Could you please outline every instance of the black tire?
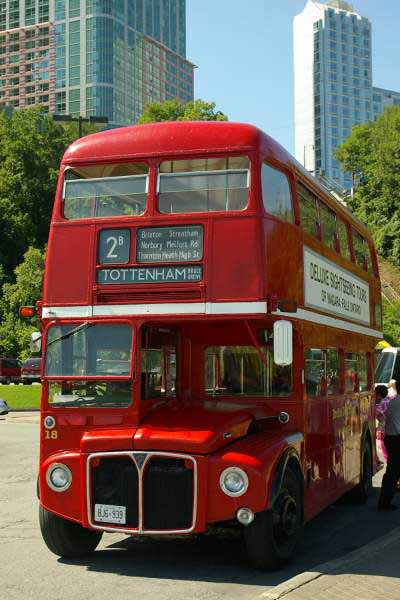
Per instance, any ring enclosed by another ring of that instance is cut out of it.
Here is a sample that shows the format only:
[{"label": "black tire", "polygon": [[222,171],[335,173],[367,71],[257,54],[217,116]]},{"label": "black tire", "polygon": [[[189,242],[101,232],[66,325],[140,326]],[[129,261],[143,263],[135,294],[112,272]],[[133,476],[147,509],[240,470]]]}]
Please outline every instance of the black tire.
[{"label": "black tire", "polygon": [[373,469],[373,463],[371,446],[368,439],[366,439],[363,450],[361,465],[360,482],[351,494],[351,500],[356,503],[365,504],[372,490],[373,484],[372,485]]},{"label": "black tire", "polygon": [[288,563],[293,556],[297,545],[302,536],[303,522],[303,514],[301,485],[298,478],[292,469],[287,468],[284,475],[280,491],[271,509],[257,514],[252,524],[244,529],[245,542],[248,555],[253,565],[259,568],[274,570],[278,569]]},{"label": "black tire", "polygon": [[102,536],[102,532],[95,531],[84,528],[80,525],[57,516],[40,506],[39,509],[39,519],[42,536],[49,550],[58,556],[66,558],[81,558],[93,553],[100,541]]},{"label": "black tire", "polygon": [[10,385],[11,381],[9,380],[11,379],[7,377],[5,380],[4,384],[6,385]]}]

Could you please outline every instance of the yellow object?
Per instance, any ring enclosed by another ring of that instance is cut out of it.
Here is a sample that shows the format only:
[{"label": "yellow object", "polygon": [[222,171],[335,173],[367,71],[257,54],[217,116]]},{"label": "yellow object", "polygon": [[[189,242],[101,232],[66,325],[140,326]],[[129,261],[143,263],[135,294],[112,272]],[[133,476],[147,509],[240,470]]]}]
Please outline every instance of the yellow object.
[{"label": "yellow object", "polygon": [[389,343],[384,340],[382,340],[375,346],[376,350],[381,350],[385,348],[391,347]]}]

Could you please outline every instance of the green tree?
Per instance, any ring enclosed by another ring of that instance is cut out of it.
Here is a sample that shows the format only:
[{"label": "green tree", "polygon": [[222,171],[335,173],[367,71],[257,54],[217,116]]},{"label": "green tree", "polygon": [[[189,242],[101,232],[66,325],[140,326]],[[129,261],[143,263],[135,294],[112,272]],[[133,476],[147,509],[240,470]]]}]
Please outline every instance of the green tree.
[{"label": "green tree", "polygon": [[35,305],[36,301],[42,297],[42,290],[45,256],[45,251],[30,247],[24,255],[23,260],[15,270],[15,283],[4,283],[2,287],[2,294],[0,300],[0,356],[17,356],[23,359],[30,355],[29,344],[30,334],[39,327],[37,318],[21,320],[18,313],[20,306],[29,305]]},{"label": "green tree", "polygon": [[353,172],[360,181],[353,198],[349,202],[349,206],[356,215],[370,227],[379,254],[396,265],[400,267],[400,106],[395,106],[387,109],[376,121],[354,127],[350,136],[336,151],[336,156],[345,170]]},{"label": "green tree", "polygon": [[152,103],[148,104],[138,122],[138,124],[142,124],[166,121],[227,121],[228,119],[226,115],[220,111],[215,110],[216,105],[212,102],[206,102],[200,99],[184,104],[177,99],[167,101],[163,103]]},{"label": "green tree", "polygon": [[43,247],[47,240],[60,162],[63,154],[72,141],[77,138],[77,130],[75,126],[55,123],[50,115],[46,114],[41,106],[21,111],[14,111],[11,118],[7,118],[4,114],[0,112],[0,232],[0,264],[6,277],[11,280],[14,269],[20,262],[24,253],[30,246]]},{"label": "green tree", "polygon": [[383,316],[383,327],[384,339],[388,342],[393,346],[398,347],[400,346],[400,303],[392,305],[383,298],[382,300]]}]

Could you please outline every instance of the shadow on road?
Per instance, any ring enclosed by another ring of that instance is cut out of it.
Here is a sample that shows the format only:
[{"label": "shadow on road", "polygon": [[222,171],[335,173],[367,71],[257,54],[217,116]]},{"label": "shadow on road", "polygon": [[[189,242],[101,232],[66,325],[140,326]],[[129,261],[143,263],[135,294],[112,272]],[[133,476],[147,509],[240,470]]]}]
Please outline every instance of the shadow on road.
[{"label": "shadow on road", "polygon": [[[217,534],[205,534],[188,538],[164,538],[128,537],[107,546],[107,537],[103,538],[103,548],[87,560],[71,561],[60,559],[62,563],[85,565],[91,572],[108,572],[130,577],[142,577],[170,580],[198,581],[270,587],[275,586],[300,573],[313,570],[317,565],[340,557],[384,535],[400,524],[400,510],[392,513],[377,513],[376,508],[379,488],[375,487],[367,505],[356,506],[340,502],[328,508],[306,526],[304,538],[293,563],[281,571],[272,573],[255,570],[247,562],[240,532],[228,530],[222,531]],[[396,501],[400,504],[400,498]]]}]

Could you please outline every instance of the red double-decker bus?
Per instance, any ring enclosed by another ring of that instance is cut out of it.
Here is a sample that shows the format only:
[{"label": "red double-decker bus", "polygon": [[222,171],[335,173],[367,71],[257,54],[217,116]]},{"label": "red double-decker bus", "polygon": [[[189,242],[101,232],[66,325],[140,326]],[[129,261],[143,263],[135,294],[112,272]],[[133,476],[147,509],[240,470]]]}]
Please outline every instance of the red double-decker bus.
[{"label": "red double-decker bus", "polygon": [[376,256],[369,232],[277,143],[251,125],[211,122],[181,122],[128,127],[86,137],[71,145],[63,159],[49,237],[43,299],[39,304],[43,333],[43,388],[41,404],[40,521],[44,541],[53,552],[64,557],[79,556],[94,551],[104,531],[143,535],[194,534],[221,523],[234,522],[243,528],[248,553],[255,565],[279,567],[293,556],[304,523],[351,488],[361,502],[367,498],[376,464],[373,395],[374,349],[381,332],[380,284]]}]

